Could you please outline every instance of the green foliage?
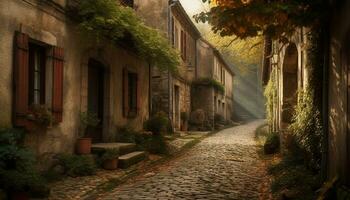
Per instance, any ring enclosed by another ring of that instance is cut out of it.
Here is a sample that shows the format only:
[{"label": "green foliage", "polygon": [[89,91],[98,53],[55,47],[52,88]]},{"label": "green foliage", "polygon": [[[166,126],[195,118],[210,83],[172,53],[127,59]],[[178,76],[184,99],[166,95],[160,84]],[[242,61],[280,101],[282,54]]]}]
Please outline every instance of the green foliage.
[{"label": "green foliage", "polygon": [[86,33],[99,41],[106,38],[118,45],[123,40],[128,40],[129,42],[128,46],[132,46],[136,49],[138,54],[144,59],[162,69],[169,69],[175,73],[180,60],[179,53],[173,48],[172,48],[167,39],[158,32],[158,31],[147,26],[137,17],[133,9],[122,5],[114,0],[80,0],[76,11],[73,7],[73,12],[76,14],[79,21],[79,25],[83,33]]},{"label": "green foliage", "polygon": [[101,158],[102,161],[111,160],[118,158],[119,154],[119,150],[118,148],[115,148],[111,149],[107,149],[103,154]]},{"label": "green foliage", "polygon": [[240,38],[243,39],[260,35],[268,35],[275,39],[279,38],[283,43],[287,37],[292,35],[298,27],[306,27],[319,26],[326,17],[328,12],[327,3],[321,0],[306,0],[284,1],[283,0],[269,1],[252,0],[248,1],[244,0],[214,0],[212,5],[213,5],[209,12],[203,12],[195,16],[197,21],[208,22],[213,26],[213,31],[220,33],[221,36],[235,35]]},{"label": "green foliage", "polygon": [[21,145],[21,141],[23,137],[24,131],[17,129],[0,129],[0,188],[7,190],[5,191],[20,192],[29,192],[34,197],[46,197],[49,193],[49,189],[46,185],[46,181],[44,179],[40,174],[37,169],[35,165],[36,160],[34,154],[30,150],[25,148]]},{"label": "green foliage", "polygon": [[158,135],[167,132],[168,127],[170,122],[169,121],[165,113],[161,112],[159,112],[153,116],[144,123],[144,129],[147,131],[151,131],[153,134]]},{"label": "green foliage", "polygon": [[32,105],[31,108],[31,114],[28,115],[27,118],[28,119],[33,121],[43,126],[47,127],[52,125],[57,122],[52,114],[52,112],[45,106],[47,105]]},{"label": "green foliage", "polygon": [[277,106],[277,89],[276,80],[275,69],[273,69],[270,74],[270,78],[268,83],[265,88],[264,93],[264,95],[266,99],[266,110],[268,122],[271,128],[272,126],[273,128],[274,118],[273,120],[274,112],[274,107]]},{"label": "green foliage", "polygon": [[120,142],[127,142],[134,143],[136,144],[138,149],[141,150],[147,151],[151,153],[158,154],[168,154],[168,148],[164,138],[162,134],[142,134],[135,131],[129,127],[122,127],[118,129],[118,136],[117,141]]},{"label": "green foliage", "polygon": [[93,158],[91,156],[85,155],[75,155],[65,154],[61,154],[57,156],[58,159],[60,164],[64,167],[65,174],[69,176],[75,177],[80,176],[86,176],[95,174],[96,170],[96,165]]},{"label": "green foliage", "polygon": [[200,85],[207,85],[212,87],[218,91],[222,93],[226,92],[224,87],[221,83],[214,79],[210,78],[200,78],[196,80],[191,83],[195,86]]},{"label": "green foliage", "polygon": [[272,132],[268,134],[264,145],[264,150],[265,154],[272,154],[278,152],[280,145],[280,137],[278,133],[276,132]]},{"label": "green foliage", "polygon": [[168,154],[168,146],[166,143],[163,135],[153,135],[153,136],[145,138],[145,139],[141,145],[140,143],[140,146],[149,152],[155,154],[161,154],[165,155]]},{"label": "green foliage", "polygon": [[268,167],[268,171],[273,177],[271,188],[272,192],[276,194],[285,190],[293,191],[295,199],[301,199],[299,200],[310,199],[315,199],[316,195],[316,190],[320,187],[322,183],[321,178],[317,173],[315,173],[304,166],[303,159],[297,158],[293,156],[289,156],[287,155],[279,162]]},{"label": "green foliage", "polygon": [[317,169],[320,169],[321,160],[322,156],[322,143],[323,131],[322,129],[320,112],[314,104],[314,97],[311,89],[307,89],[304,92],[300,91],[299,94],[299,100],[297,105],[295,109],[295,114],[294,114],[292,123],[289,127],[289,130],[292,132],[296,139],[297,144],[305,153],[305,158],[309,163],[310,167],[313,167]]},{"label": "green foliage", "polygon": [[80,115],[80,135],[83,136],[84,136],[86,128],[89,126],[91,127],[95,127],[100,123],[100,119],[98,117],[96,113],[90,112],[81,112]]},{"label": "green foliage", "polygon": [[137,134],[138,135],[139,135],[137,131],[136,131],[132,128],[128,126],[121,126],[123,127],[118,127],[116,137],[116,141],[120,142],[129,143],[136,143]]}]

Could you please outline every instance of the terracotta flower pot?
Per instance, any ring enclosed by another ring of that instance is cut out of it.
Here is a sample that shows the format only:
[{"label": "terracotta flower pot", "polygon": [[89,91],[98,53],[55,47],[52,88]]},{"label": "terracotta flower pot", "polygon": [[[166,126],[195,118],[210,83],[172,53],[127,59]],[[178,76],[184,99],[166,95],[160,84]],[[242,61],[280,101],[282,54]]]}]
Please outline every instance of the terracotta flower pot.
[{"label": "terracotta flower pot", "polygon": [[81,138],[77,139],[76,149],[76,153],[79,154],[90,154],[91,152],[91,142],[92,144],[91,138]]},{"label": "terracotta flower pot", "polygon": [[117,169],[118,163],[118,159],[108,159],[109,160],[105,160],[103,163],[103,168],[107,170],[113,170]]}]

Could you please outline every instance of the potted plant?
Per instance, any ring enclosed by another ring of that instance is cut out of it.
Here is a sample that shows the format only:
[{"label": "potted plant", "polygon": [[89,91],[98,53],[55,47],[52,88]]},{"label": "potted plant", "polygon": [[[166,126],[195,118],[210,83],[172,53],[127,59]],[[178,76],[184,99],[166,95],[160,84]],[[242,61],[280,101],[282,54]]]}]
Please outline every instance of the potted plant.
[{"label": "potted plant", "polygon": [[181,115],[180,115],[182,123],[181,124],[181,131],[187,131],[187,124],[188,120],[189,116],[188,118],[188,113],[186,112],[181,112]]},{"label": "potted plant", "polygon": [[29,123],[27,123],[26,127],[29,131],[31,130],[35,130],[41,128],[48,128],[53,126],[56,122],[56,121],[52,113],[47,107],[46,105],[40,105],[34,104],[30,106],[30,111],[28,115],[26,117]]},{"label": "potted plant", "polygon": [[107,149],[104,153],[101,158],[102,162],[103,168],[109,170],[113,170],[117,169],[118,163],[119,149],[115,148],[111,149]]},{"label": "potted plant", "polygon": [[79,137],[77,140],[76,148],[76,152],[79,154],[90,154],[91,152],[91,146],[92,140],[90,137],[86,137],[85,133],[88,126],[91,127],[95,127],[99,124],[100,120],[98,118],[96,113],[88,112],[81,112],[80,115],[80,120]]}]

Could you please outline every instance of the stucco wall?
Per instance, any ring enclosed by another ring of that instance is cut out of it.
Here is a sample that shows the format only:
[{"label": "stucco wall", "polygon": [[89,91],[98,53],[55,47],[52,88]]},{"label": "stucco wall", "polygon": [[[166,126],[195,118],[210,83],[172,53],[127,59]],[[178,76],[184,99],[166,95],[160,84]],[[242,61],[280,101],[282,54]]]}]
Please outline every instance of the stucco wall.
[{"label": "stucco wall", "polygon": [[168,0],[134,0],[134,7],[137,14],[142,18],[146,25],[155,28],[159,30],[166,36],[168,35],[168,12],[169,14],[168,5]]},{"label": "stucco wall", "polygon": [[[12,83],[13,69],[13,42],[15,31],[21,30],[35,40],[41,41],[49,45],[63,47],[65,51],[63,94],[63,122],[56,126],[47,130],[35,131],[26,135],[26,142],[30,146],[37,152],[41,154],[48,154],[60,152],[72,152],[77,134],[79,122],[79,114],[86,106],[86,98],[87,94],[86,85],[84,81],[87,64],[89,57],[93,58],[103,63],[108,70],[110,83],[109,86],[110,102],[105,107],[109,108],[109,116],[105,116],[109,121],[108,128],[111,128],[104,133],[113,134],[115,131],[115,127],[129,124],[137,129],[141,129],[143,122],[148,116],[148,86],[149,82],[148,69],[148,64],[137,58],[134,54],[120,48],[116,48],[107,44],[98,46],[93,45],[83,38],[74,27],[77,27],[66,19],[64,15],[57,10],[53,9],[45,3],[36,4],[36,1],[10,0],[4,0],[0,2],[0,22],[3,26],[0,30],[0,66],[1,70],[0,77],[0,126],[11,126],[12,108],[12,95],[13,87]],[[141,91],[142,102],[140,115],[133,119],[122,118],[122,67],[134,68],[139,74],[139,80],[142,86]],[[112,135],[104,135],[105,140],[112,138]]]}]

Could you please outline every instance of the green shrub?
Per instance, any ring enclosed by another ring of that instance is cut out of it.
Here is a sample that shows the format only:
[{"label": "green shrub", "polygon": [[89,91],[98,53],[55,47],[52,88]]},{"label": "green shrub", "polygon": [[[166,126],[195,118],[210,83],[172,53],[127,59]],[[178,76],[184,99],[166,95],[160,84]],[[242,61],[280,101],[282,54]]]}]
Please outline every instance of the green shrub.
[{"label": "green shrub", "polygon": [[41,176],[35,165],[36,160],[34,154],[28,149],[24,148],[21,144],[23,137],[24,132],[19,129],[0,129],[0,187],[8,192],[26,192],[30,193],[32,197],[48,197],[50,190],[46,183],[45,179]]},{"label": "green shrub", "polygon": [[94,160],[91,156],[85,155],[77,155],[61,154],[57,156],[59,163],[63,166],[65,174],[69,176],[75,177],[78,176],[86,176],[95,174],[96,170],[96,165]]},{"label": "green shrub", "polygon": [[226,92],[225,91],[225,88],[223,84],[222,84],[218,81],[214,79],[210,78],[200,78],[196,80],[192,83],[195,88],[198,85],[207,85],[214,88],[216,90],[222,93]]},{"label": "green shrub", "polygon": [[102,161],[111,160],[118,158],[119,154],[119,150],[118,148],[115,148],[111,149],[107,149],[103,154],[101,158]]},{"label": "green shrub", "polygon": [[314,104],[314,96],[311,89],[307,88],[305,92],[300,91],[298,97],[299,95],[299,100],[297,105],[295,109],[295,113],[293,117],[293,121],[289,128],[295,138],[295,145],[303,151],[304,157],[308,165],[316,169],[320,169],[321,166],[322,152],[323,129],[321,123],[321,117],[320,113],[317,108]]},{"label": "green shrub", "polygon": [[170,123],[165,113],[161,112],[159,112],[153,116],[148,120],[144,123],[144,129],[147,131],[151,131],[153,134],[158,135],[159,135],[168,131],[169,123]]},{"label": "green shrub", "polygon": [[168,154],[168,147],[163,136],[161,135],[154,135],[150,137],[149,137],[146,139],[145,139],[143,144],[141,144],[144,149],[151,153],[156,154]]},{"label": "green shrub", "polygon": [[136,135],[139,133],[132,128],[128,126],[117,127],[116,141],[126,143],[136,143]]},{"label": "green shrub", "polygon": [[273,132],[269,134],[268,135],[265,142],[264,147],[264,153],[267,154],[272,154],[278,152],[280,145],[280,137],[278,133],[277,132]]}]

